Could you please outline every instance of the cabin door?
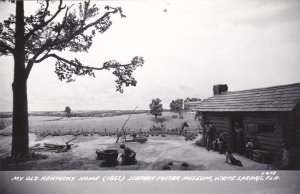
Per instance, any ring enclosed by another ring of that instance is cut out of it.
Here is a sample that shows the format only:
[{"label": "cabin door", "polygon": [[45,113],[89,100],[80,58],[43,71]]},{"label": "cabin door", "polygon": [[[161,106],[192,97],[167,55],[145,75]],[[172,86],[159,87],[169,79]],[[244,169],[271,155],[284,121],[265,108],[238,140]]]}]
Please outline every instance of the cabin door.
[{"label": "cabin door", "polygon": [[233,152],[235,152],[239,154],[243,154],[245,150],[244,132],[243,120],[242,117],[238,116],[232,116],[232,144]]}]

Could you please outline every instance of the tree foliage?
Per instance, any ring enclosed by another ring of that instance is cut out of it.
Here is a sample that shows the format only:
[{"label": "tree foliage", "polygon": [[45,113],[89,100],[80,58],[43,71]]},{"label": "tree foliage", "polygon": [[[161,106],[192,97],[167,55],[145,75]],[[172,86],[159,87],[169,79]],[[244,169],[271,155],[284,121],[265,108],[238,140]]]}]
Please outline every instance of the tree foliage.
[{"label": "tree foliage", "polygon": [[66,106],[65,109],[66,114],[68,117],[71,113],[71,108],[68,106]]},{"label": "tree foliage", "polygon": [[182,111],[183,107],[183,99],[175,99],[177,100],[172,100],[172,102],[170,104],[170,110],[173,112],[178,112]]},{"label": "tree foliage", "polygon": [[161,116],[163,111],[163,107],[162,106],[161,101],[158,97],[157,99],[153,99],[151,103],[149,105],[150,109],[150,113],[155,116],[155,119],[157,123],[157,116]]},{"label": "tree foliage", "polygon": [[[107,31],[112,24],[111,15],[118,14],[122,18],[126,17],[123,12],[121,7],[116,7],[106,6],[100,10],[96,5],[92,5],[89,0],[79,4],[77,8],[70,6],[63,5],[62,0],[60,0],[56,9],[53,13],[50,10],[50,6],[53,6],[50,0],[40,1],[40,7],[33,15],[25,16],[24,20],[25,24],[25,35],[24,33],[25,47],[26,77],[27,79],[33,66],[33,65],[41,62],[49,58],[56,58],[55,71],[60,81],[72,82],[76,80],[74,76],[90,75],[89,76],[95,77],[94,70],[111,70],[116,79],[116,91],[123,93],[123,86],[136,86],[137,82],[132,74],[137,67],[141,67],[144,62],[144,58],[137,56],[133,57],[130,63],[126,64],[122,64],[116,60],[112,60],[105,62],[101,65],[91,66],[84,65],[78,58],[71,59],[67,59],[59,55],[62,51],[79,52],[88,52],[93,42],[94,38],[97,33],[103,33]],[[16,17],[10,14],[10,17],[0,24],[0,55],[14,55],[15,51],[15,29]]]}]

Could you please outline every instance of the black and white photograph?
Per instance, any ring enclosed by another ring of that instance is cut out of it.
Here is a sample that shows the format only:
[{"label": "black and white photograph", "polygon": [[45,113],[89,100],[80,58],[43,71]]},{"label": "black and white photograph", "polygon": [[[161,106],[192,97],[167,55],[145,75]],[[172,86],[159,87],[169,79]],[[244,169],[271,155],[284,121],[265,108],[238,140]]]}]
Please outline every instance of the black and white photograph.
[{"label": "black and white photograph", "polygon": [[[296,0],[186,0],[85,0],[0,0],[0,166],[2,193],[43,193],[41,181],[45,180],[48,193],[70,193],[96,193],[94,185],[92,190],[84,190],[70,178],[73,171],[78,176],[88,173],[106,175],[113,173],[123,174],[128,183],[132,178],[137,189],[132,192],[125,189],[123,193],[159,193],[159,189],[169,188],[166,193],[283,193],[299,193],[300,149],[300,1]],[[221,184],[212,192],[213,180],[206,189],[198,190],[195,176],[203,174],[207,175],[236,176],[234,180],[239,181],[238,189],[225,190]],[[244,181],[253,181],[246,173],[271,176],[261,180],[266,186],[257,183],[256,191],[249,185],[243,189]],[[147,181],[145,175],[153,176],[156,181],[146,186],[154,184],[154,190],[142,191],[139,181]],[[119,193],[118,184],[106,183],[104,193]],[[36,187],[17,185],[23,180],[35,182]],[[191,172],[194,182],[185,185],[184,180]],[[97,181],[98,177],[86,175],[86,181]],[[48,182],[70,186],[58,189]],[[72,186],[62,181],[71,181],[75,189],[67,190]],[[238,180],[243,173],[247,178]],[[46,173],[53,175],[47,178]],[[159,179],[158,175],[166,176]],[[142,176],[131,177],[137,174]]]}]

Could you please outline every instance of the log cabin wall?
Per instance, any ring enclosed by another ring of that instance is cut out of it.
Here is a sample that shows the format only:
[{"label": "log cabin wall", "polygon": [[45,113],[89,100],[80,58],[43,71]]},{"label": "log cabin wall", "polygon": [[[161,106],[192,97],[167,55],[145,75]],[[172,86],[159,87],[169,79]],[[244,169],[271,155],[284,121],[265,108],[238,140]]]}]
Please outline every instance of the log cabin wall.
[{"label": "log cabin wall", "polygon": [[263,113],[252,113],[244,114],[244,118],[243,122],[245,133],[245,139],[250,138],[254,140],[254,143],[257,148],[260,149],[272,152],[279,156],[282,154],[283,145],[284,141],[284,134],[286,122],[286,114],[280,113],[269,113],[267,112]]},{"label": "log cabin wall", "polygon": [[208,121],[215,127],[216,131],[222,132],[226,132],[225,137],[228,146],[232,147],[232,145],[231,145],[233,140],[231,119],[229,114],[227,113],[222,113],[208,112],[203,114],[205,115],[205,116]]},{"label": "log cabin wall", "polygon": [[298,169],[300,169],[300,102],[299,102],[292,112],[289,115],[288,120],[287,118],[286,129],[287,129],[285,135],[284,133],[286,145],[285,147],[290,151],[291,151],[292,158],[291,159],[292,161],[291,162],[295,164],[294,166]]},{"label": "log cabin wall", "polygon": [[[239,112],[241,113],[234,113],[234,116],[238,115],[242,118],[244,131],[245,141],[249,138],[253,139],[256,146],[259,149],[270,151],[278,155],[281,155],[284,141],[283,140],[283,134],[286,123],[287,118],[286,114],[280,113],[272,113],[268,112],[262,113],[245,113]],[[215,127],[216,131],[222,132],[226,132],[226,141],[228,146],[232,147],[233,140],[232,113],[224,112],[225,113],[209,112],[204,113],[204,114],[209,122]],[[270,131],[260,131],[261,126],[272,126],[274,130]]]}]

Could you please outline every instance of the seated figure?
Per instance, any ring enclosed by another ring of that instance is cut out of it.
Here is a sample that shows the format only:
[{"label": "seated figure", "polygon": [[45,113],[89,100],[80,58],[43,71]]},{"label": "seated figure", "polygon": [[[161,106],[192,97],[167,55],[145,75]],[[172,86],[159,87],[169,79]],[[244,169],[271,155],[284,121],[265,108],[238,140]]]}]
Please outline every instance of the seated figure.
[{"label": "seated figure", "polygon": [[254,148],[254,144],[252,139],[248,139],[246,143],[246,149],[253,149]]},{"label": "seated figure", "polygon": [[130,148],[127,147],[123,144],[121,144],[120,147],[122,149],[124,149],[124,153],[121,155],[122,161],[122,165],[133,165],[137,163],[136,157],[136,153]]}]

